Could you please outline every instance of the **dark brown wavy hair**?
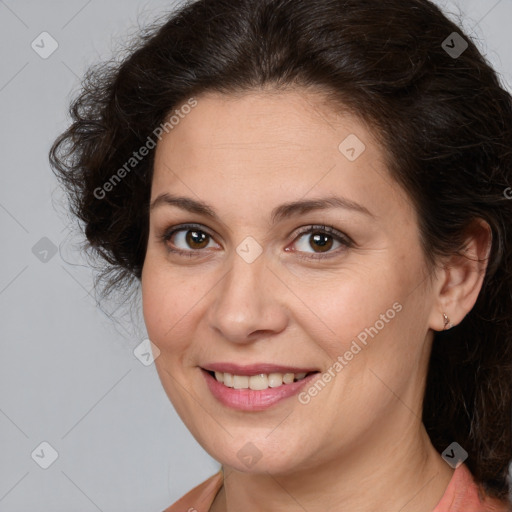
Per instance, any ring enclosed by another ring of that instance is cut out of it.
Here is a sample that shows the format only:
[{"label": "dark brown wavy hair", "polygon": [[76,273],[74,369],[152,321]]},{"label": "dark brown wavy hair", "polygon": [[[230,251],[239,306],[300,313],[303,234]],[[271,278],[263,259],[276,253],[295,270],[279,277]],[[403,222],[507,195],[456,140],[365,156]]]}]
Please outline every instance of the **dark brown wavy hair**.
[{"label": "dark brown wavy hair", "polygon": [[[434,266],[439,256],[462,252],[465,230],[477,217],[485,220],[492,229],[493,242],[483,286],[474,308],[456,328],[435,334],[423,407],[423,421],[434,445],[440,453],[455,440],[470,454],[466,463],[475,478],[489,494],[507,500],[507,470],[512,457],[512,183],[512,98],[471,39],[428,0],[210,0],[185,3],[161,21],[142,30],[123,57],[90,68],[70,109],[72,124],[54,143],[49,154],[53,171],[67,191],[70,210],[86,234],[85,248],[105,264],[96,281],[104,298],[119,287],[129,289],[140,280],[148,238],[149,203],[154,150],[126,167],[126,162],[153,137],[154,132],[181,103],[206,91],[234,94],[264,88],[284,89],[291,86],[314,88],[328,95],[334,108],[347,108],[372,127],[385,150],[391,175],[407,192],[418,212],[422,241],[427,263]],[[447,51],[455,46],[453,31],[469,44],[459,57]],[[106,193],[104,185],[124,166],[126,173]]]}]

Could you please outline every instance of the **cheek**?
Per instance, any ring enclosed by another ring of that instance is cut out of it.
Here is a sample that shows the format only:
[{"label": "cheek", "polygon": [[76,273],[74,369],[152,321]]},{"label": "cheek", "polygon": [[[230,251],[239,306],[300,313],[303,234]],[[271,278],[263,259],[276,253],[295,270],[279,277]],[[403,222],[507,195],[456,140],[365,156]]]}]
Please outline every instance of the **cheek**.
[{"label": "cheek", "polygon": [[373,328],[377,322],[377,331],[382,332],[388,330],[396,320],[398,306],[393,307],[403,296],[402,285],[392,269],[381,261],[381,264],[372,264],[367,267],[351,268],[334,276],[308,282],[303,280],[300,292],[301,299],[306,306],[303,317],[297,320],[303,323],[304,330],[311,333],[316,332],[315,340],[322,343],[331,357],[335,358],[349,348],[351,341],[359,336],[364,340],[366,329]]},{"label": "cheek", "polygon": [[335,376],[328,385],[334,402],[356,409],[361,401],[373,404],[369,409],[375,411],[386,406],[394,397],[379,379],[383,380],[393,389],[402,391],[418,377],[417,370],[420,366],[422,354],[422,339],[425,334],[422,330],[426,299],[419,286],[412,295],[411,291],[417,284],[419,270],[410,273],[403,265],[383,261],[367,268],[352,269],[340,278],[329,283],[320,283],[318,287],[308,286],[307,302],[312,305],[316,315],[310,313],[303,317],[302,329],[311,335],[310,339],[316,343],[326,357],[325,362]]},{"label": "cheek", "polygon": [[194,315],[194,304],[198,303],[197,292],[191,282],[176,272],[171,272],[164,264],[146,260],[144,267],[141,281],[142,297],[142,306],[144,319],[149,338],[159,347],[163,355],[172,348],[173,353],[179,353],[186,338],[183,333],[190,331],[190,317]]}]

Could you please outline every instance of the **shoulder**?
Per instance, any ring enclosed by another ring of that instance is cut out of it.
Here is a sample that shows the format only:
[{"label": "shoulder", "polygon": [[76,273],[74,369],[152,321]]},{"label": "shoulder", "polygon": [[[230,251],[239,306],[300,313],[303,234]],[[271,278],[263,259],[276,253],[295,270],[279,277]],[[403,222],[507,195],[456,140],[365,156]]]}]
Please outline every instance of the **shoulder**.
[{"label": "shoulder", "polygon": [[223,473],[221,469],[220,471],[195,487],[169,507],[162,512],[208,512],[209,509],[216,495],[222,486],[223,482]]},{"label": "shoulder", "polygon": [[445,493],[433,512],[511,512],[512,508],[509,504],[486,495],[481,487],[477,485],[471,473],[465,464],[461,464],[455,471]]}]

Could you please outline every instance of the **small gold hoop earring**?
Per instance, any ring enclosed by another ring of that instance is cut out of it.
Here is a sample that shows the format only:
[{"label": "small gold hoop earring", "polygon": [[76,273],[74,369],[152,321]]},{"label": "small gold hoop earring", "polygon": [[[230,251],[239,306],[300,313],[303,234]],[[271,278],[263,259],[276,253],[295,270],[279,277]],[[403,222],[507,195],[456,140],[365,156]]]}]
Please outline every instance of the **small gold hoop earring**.
[{"label": "small gold hoop earring", "polygon": [[453,325],[449,318],[446,314],[447,313],[443,313],[444,323],[444,330],[452,329]]}]

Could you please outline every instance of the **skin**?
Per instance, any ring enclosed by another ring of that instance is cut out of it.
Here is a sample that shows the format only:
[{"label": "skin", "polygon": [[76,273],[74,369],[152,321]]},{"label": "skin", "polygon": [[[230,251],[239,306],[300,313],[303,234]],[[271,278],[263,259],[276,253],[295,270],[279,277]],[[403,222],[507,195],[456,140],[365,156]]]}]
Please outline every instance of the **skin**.
[{"label": "skin", "polygon": [[[444,329],[443,312],[457,325],[474,304],[482,283],[484,265],[475,261],[485,255],[488,242],[485,226],[479,224],[468,238],[466,253],[474,259],[451,257],[432,272],[427,265],[420,245],[417,216],[408,196],[387,172],[385,155],[368,126],[355,116],[335,113],[317,91],[293,89],[282,91],[256,91],[234,96],[209,93],[197,96],[198,105],[157,144],[150,201],[165,192],[207,202],[219,216],[216,220],[169,205],[157,206],[150,211],[150,230],[142,278],[143,313],[149,337],[161,352],[155,362],[162,385],[184,423],[206,451],[223,465],[226,479],[210,510],[214,512],[267,511],[384,510],[431,512],[442,496],[454,472],[432,446],[421,421],[421,405],[433,331]],[[292,396],[263,411],[240,412],[223,406],[210,394],[199,367],[214,362],[257,363],[266,362],[327,370],[365,328],[372,326],[397,302],[403,307],[306,406]],[[336,194],[365,207],[371,215],[348,209],[333,208],[298,214],[271,225],[269,216],[274,207],[291,201],[324,197]],[[310,234],[298,234],[298,228],[317,224],[332,226],[355,242],[347,248],[327,236],[332,245],[325,260],[313,259],[310,255],[325,254]],[[199,224],[210,236],[200,248],[186,243],[186,229],[167,242],[158,237],[171,227],[190,222]],[[353,163],[337,148],[349,134],[356,134],[367,148]],[[261,245],[262,254],[250,264],[237,254],[236,247],[249,235]],[[249,442],[256,446],[262,458],[249,468],[236,453]],[[191,258],[169,252],[172,246],[195,253]]]}]

